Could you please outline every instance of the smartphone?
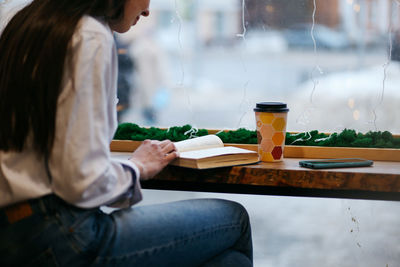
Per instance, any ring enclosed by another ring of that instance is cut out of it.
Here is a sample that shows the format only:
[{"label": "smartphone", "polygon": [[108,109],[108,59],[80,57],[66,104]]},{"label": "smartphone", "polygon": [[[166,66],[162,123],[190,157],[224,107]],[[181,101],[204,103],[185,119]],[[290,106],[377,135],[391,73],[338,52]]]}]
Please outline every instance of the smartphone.
[{"label": "smartphone", "polygon": [[315,160],[310,160],[300,161],[299,164],[302,167],[310,168],[315,169],[336,168],[353,167],[363,167],[372,166],[374,161],[357,158],[337,158],[337,159]]}]

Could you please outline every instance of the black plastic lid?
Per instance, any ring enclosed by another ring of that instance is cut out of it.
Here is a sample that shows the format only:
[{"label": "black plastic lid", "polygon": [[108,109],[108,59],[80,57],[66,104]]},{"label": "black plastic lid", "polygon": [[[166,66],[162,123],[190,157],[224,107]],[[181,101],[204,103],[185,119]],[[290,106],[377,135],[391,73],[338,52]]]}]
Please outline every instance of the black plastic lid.
[{"label": "black plastic lid", "polygon": [[287,104],[279,102],[260,102],[256,104],[256,108],[254,108],[254,111],[257,112],[263,112],[280,113],[287,112],[290,110],[287,108]]}]

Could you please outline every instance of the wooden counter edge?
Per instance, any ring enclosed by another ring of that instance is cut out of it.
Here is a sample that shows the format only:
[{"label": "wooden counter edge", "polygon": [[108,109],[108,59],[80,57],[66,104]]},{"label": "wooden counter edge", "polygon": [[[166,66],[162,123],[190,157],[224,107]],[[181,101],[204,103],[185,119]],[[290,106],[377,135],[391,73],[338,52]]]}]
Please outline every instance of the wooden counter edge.
[{"label": "wooden counter edge", "polygon": [[[380,169],[392,163],[386,162],[377,162],[378,168],[373,171],[369,172],[370,168],[321,170],[299,169],[292,165],[299,159],[287,159],[283,165],[289,163],[287,167],[277,165],[263,164],[236,166],[216,169],[198,170],[169,166],[153,179],[143,182],[143,188],[152,189],[229,193],[296,196],[315,197],[324,197],[381,200],[391,200],[400,201],[400,175],[390,171],[380,173]],[[396,170],[399,164],[394,163]]]}]

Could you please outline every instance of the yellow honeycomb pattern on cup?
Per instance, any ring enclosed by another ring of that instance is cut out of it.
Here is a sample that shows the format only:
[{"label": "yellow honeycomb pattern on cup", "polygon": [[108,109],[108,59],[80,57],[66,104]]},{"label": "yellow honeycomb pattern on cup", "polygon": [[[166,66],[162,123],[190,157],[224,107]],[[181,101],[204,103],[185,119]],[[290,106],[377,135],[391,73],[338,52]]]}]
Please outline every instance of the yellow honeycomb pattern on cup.
[{"label": "yellow honeycomb pattern on cup", "polygon": [[255,112],[256,120],[258,143],[258,152],[260,156],[260,160],[264,162],[275,162],[282,161],[283,157],[284,148],[286,132],[287,116],[287,112],[277,113]]}]

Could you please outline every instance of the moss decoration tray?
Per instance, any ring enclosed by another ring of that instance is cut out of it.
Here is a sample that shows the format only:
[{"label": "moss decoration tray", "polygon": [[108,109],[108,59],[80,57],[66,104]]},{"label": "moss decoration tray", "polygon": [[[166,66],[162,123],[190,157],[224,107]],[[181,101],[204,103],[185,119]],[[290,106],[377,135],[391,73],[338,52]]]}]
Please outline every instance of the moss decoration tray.
[{"label": "moss decoration tray", "polygon": [[[317,159],[340,158],[362,158],[379,161],[389,161],[400,162],[400,149],[394,148],[373,148],[351,147],[333,147],[313,146],[291,145],[286,145],[284,151],[284,157],[289,158],[313,158]],[[141,143],[141,141],[121,140],[113,140],[110,145],[110,150],[114,152],[133,152]],[[225,146],[234,146],[257,151],[257,144],[225,143]],[[213,129],[211,130],[207,130],[209,135],[219,133],[222,131]],[[394,137],[399,138],[399,135]]]}]

